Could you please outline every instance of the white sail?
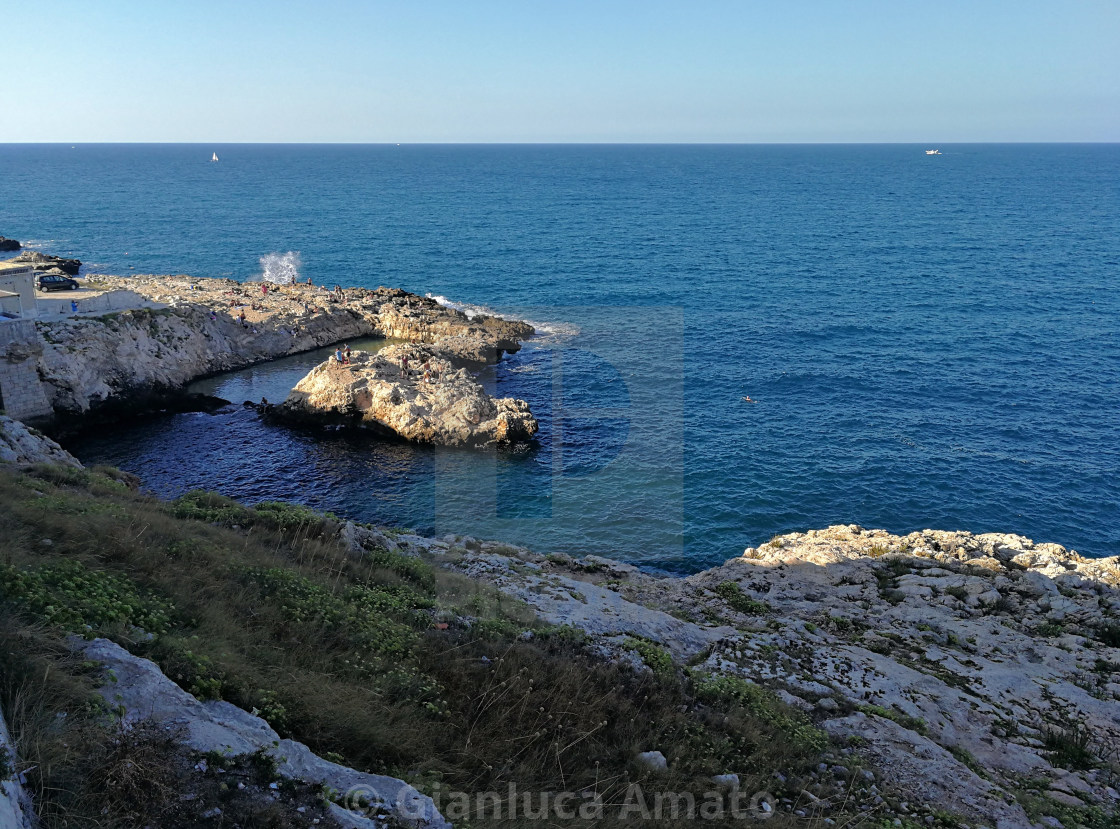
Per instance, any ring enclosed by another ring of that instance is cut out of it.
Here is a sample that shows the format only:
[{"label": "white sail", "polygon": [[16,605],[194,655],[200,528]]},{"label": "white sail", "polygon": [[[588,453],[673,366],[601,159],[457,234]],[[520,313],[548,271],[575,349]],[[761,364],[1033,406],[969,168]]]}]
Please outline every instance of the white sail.
[{"label": "white sail", "polygon": [[219,158],[216,152],[212,153],[212,157],[211,161],[214,162],[218,162]]}]

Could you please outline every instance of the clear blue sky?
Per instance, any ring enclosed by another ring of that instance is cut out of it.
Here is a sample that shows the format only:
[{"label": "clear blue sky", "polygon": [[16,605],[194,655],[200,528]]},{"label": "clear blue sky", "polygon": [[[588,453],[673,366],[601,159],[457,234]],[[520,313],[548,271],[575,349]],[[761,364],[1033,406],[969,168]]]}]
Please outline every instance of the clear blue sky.
[{"label": "clear blue sky", "polygon": [[1120,139],[1120,0],[677,0],[384,0],[129,2],[122,0],[0,0],[5,56],[0,73],[0,142],[64,141],[309,142],[813,142],[1116,141]]}]

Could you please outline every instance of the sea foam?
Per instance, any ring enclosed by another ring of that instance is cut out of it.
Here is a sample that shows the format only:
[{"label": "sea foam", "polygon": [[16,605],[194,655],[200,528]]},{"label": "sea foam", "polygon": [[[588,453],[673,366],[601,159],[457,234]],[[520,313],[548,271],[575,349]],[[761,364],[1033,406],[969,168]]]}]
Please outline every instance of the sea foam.
[{"label": "sea foam", "polygon": [[299,280],[299,274],[302,263],[300,253],[296,251],[290,251],[283,254],[277,253],[269,253],[259,259],[262,270],[261,280],[282,285],[293,284]]}]

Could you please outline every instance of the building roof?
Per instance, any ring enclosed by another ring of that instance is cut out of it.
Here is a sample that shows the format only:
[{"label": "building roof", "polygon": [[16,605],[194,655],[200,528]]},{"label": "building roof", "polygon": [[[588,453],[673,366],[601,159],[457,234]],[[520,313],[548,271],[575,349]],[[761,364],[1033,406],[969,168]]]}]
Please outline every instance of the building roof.
[{"label": "building roof", "polygon": [[30,263],[24,262],[15,262],[11,260],[0,261],[0,275],[7,271],[12,271],[19,272],[25,270],[34,270],[34,266]]}]

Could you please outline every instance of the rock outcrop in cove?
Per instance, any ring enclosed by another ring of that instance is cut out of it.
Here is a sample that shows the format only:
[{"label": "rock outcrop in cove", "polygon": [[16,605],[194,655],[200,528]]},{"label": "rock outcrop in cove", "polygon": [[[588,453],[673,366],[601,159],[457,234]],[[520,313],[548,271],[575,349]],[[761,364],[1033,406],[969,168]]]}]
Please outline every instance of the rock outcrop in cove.
[{"label": "rock outcrop in cove", "polygon": [[485,446],[529,440],[539,428],[525,401],[510,398],[493,399],[465,368],[456,368],[438,346],[392,345],[374,354],[353,351],[350,364],[340,364],[333,358],[317,366],[299,382],[276,413],[287,420],[349,423],[420,443],[451,446]]},{"label": "rock outcrop in cove", "polygon": [[16,240],[0,236],[0,252],[11,252],[20,250],[22,246],[21,243]]}]

